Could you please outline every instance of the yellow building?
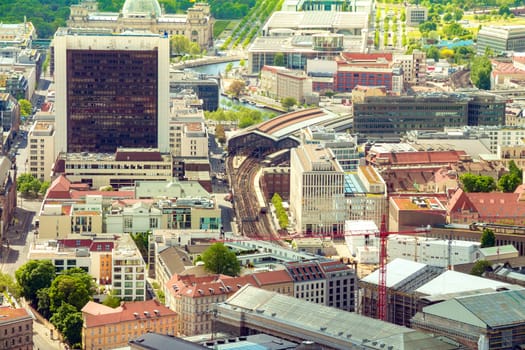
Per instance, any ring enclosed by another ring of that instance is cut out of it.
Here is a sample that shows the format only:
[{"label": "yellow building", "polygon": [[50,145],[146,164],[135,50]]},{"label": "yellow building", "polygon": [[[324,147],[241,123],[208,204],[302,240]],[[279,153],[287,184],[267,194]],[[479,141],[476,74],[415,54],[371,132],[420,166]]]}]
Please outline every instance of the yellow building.
[{"label": "yellow building", "polygon": [[147,332],[152,332],[171,335],[175,335],[178,321],[177,315],[174,311],[170,310],[156,300],[147,300],[149,301],[131,302],[125,302],[115,309],[90,301],[83,307],[82,312],[83,319],[82,338],[83,349],[96,349],[100,350],[117,348],[127,346],[129,340],[136,338]]}]

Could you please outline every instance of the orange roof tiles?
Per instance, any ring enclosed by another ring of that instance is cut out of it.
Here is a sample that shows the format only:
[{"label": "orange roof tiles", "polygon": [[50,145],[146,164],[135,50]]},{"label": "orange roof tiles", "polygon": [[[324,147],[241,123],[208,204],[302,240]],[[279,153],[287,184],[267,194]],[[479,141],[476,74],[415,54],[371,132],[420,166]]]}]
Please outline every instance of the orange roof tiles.
[{"label": "orange roof tiles", "polygon": [[253,278],[233,277],[222,275],[211,275],[198,277],[194,275],[174,275],[167,283],[169,292],[176,295],[195,298],[209,296],[213,295],[232,294],[246,284],[250,284],[255,285]]},{"label": "orange roof tiles", "polygon": [[291,124],[297,123],[306,120],[317,117],[324,114],[322,110],[318,108],[313,108],[315,109],[310,109],[293,112],[282,115],[274,118],[262,124],[257,127],[258,130],[265,133],[270,134],[283,128]]},{"label": "orange roof tiles", "polygon": [[60,198],[65,199],[70,198],[69,193],[71,182],[63,175],[61,175],[55,179],[50,186],[47,193],[47,198]]},{"label": "orange roof tiles", "polygon": [[509,63],[494,61],[492,61],[493,67],[494,67],[492,72],[494,75],[498,74],[521,73],[525,74],[525,71],[522,70],[514,66],[513,63]]},{"label": "orange roof tiles", "polygon": [[14,320],[21,319],[28,317],[30,317],[27,311],[23,308],[14,308],[10,306],[0,306],[0,324],[4,322],[9,322]]},{"label": "orange roof tiles", "polygon": [[519,201],[521,193],[502,193],[498,192],[482,193],[467,193],[460,189],[458,189],[449,201],[448,209],[451,215],[465,211],[476,212],[479,216],[480,220],[491,222],[502,220],[512,220],[520,223],[525,220],[525,202]]},{"label": "orange roof tiles", "polygon": [[253,275],[253,276],[257,282],[258,286],[262,286],[274,284],[285,283],[293,281],[291,277],[286,270],[277,270],[275,271],[270,271],[257,273]]},{"label": "orange roof tiles", "polygon": [[[103,325],[112,324],[140,319],[150,319],[163,316],[176,316],[176,313],[160,303],[156,300],[149,300],[147,301],[125,302],[120,306],[114,309],[105,306],[91,301],[86,304],[82,310],[83,315],[86,327],[95,327]],[[158,310],[158,315],[154,312]],[[144,312],[148,312],[147,316]]]},{"label": "orange roof tiles", "polygon": [[438,164],[455,163],[459,161],[461,157],[467,155],[465,151],[427,151],[405,152],[393,152],[376,154],[375,158],[384,158],[388,159],[390,164],[395,165],[422,164]]}]

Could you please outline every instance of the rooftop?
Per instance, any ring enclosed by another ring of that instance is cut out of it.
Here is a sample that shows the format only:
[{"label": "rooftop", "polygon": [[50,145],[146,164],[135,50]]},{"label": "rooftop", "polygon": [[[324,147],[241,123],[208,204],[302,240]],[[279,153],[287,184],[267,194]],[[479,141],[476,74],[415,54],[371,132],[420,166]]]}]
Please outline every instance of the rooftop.
[{"label": "rooftop", "polygon": [[272,325],[278,329],[285,326],[288,331],[293,331],[296,337],[307,339],[315,339],[319,345],[338,344],[336,348],[347,349],[366,343],[366,348],[375,349],[386,349],[391,345],[394,350],[437,349],[454,349],[455,347],[424,333],[400,326],[322,305],[304,301],[296,298],[250,286],[245,286],[223,303],[217,304],[219,321],[222,314],[242,313],[247,323],[263,327]]},{"label": "rooftop", "polygon": [[391,197],[391,202],[393,202],[400,211],[407,210],[412,211],[416,210],[419,211],[423,211],[436,210],[445,211],[446,209],[437,198],[433,197]]},{"label": "rooftop", "polygon": [[525,324],[525,289],[517,290],[496,292],[460,297],[422,308],[424,313],[440,316],[446,319],[450,319],[481,328],[495,328],[508,326],[510,325]]},{"label": "rooftop", "polygon": [[29,319],[31,318],[27,311],[23,308],[14,308],[10,306],[0,306],[0,325],[7,323],[10,323],[16,321],[25,319]]},{"label": "rooftop", "polygon": [[496,290],[510,287],[510,284],[479,277],[472,275],[450,270],[448,270],[431,281],[420,287],[415,291],[422,294],[431,296],[443,294],[457,293],[475,290],[480,290],[489,288]]},{"label": "rooftop", "polygon": [[[403,259],[397,258],[390,262],[386,266],[386,286],[389,288],[395,288],[407,279],[411,278],[415,274],[424,270],[427,265],[425,264]],[[363,282],[374,284],[378,285],[379,275],[379,270],[374,271],[374,272],[362,279]]]},{"label": "rooftop", "polygon": [[124,302],[118,308],[113,308],[90,301],[81,309],[86,327],[94,327],[141,319],[141,320],[152,319],[162,317],[175,317],[176,313],[158,302],[157,300],[146,300],[148,301]]}]

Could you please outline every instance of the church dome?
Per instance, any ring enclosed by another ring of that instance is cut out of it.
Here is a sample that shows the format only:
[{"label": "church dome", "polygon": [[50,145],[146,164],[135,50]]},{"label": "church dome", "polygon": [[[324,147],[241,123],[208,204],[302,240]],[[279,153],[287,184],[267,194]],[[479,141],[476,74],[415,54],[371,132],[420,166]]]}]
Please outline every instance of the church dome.
[{"label": "church dome", "polygon": [[126,0],[123,6],[122,11],[122,15],[125,17],[133,17],[137,15],[146,15],[147,17],[151,16],[158,19],[161,15],[161,8],[157,0]]}]

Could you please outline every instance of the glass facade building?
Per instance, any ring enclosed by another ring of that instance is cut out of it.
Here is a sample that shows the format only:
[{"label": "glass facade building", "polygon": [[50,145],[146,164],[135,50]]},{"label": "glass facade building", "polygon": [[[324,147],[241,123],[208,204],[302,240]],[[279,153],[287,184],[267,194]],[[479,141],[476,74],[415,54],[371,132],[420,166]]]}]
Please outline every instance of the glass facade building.
[{"label": "glass facade building", "polygon": [[139,149],[157,149],[162,153],[168,151],[169,85],[169,38],[166,36],[144,33],[113,34],[107,30],[96,30],[59,28],[53,40],[51,48],[51,61],[55,82],[56,100],[55,107],[56,119],[55,158],[60,153],[82,153],[111,154],[120,149],[128,148]]},{"label": "glass facade building", "polygon": [[68,50],[67,55],[67,119],[67,152],[114,153],[117,147],[132,148],[157,148],[158,109],[157,90],[158,69],[157,68],[158,54],[156,50],[147,51],[107,50]]}]

